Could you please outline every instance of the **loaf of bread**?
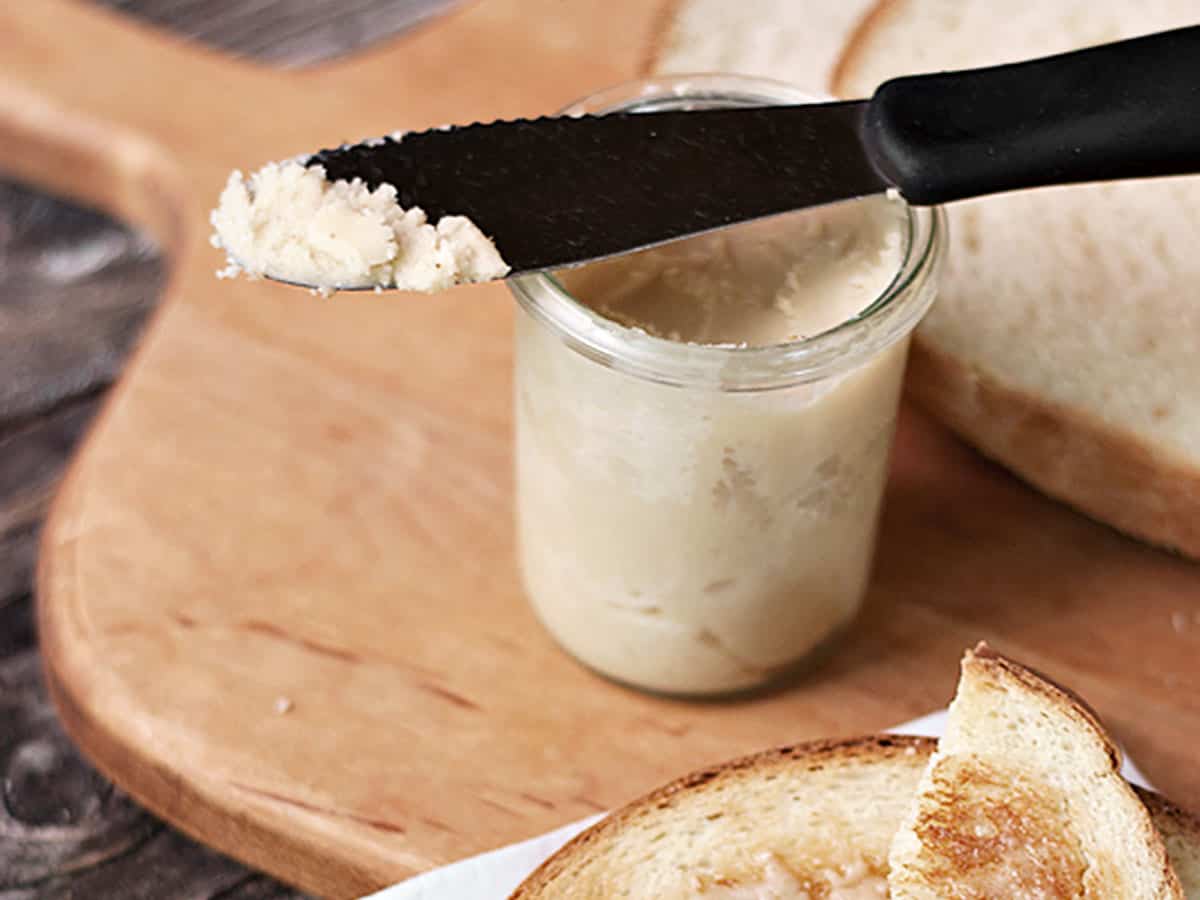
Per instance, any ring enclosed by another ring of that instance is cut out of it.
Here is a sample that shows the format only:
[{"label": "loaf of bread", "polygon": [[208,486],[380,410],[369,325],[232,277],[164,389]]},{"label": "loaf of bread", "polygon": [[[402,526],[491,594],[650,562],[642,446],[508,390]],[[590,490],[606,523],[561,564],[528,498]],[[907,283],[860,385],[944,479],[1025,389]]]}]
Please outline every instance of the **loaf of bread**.
[{"label": "loaf of bread", "polygon": [[[950,248],[940,298],[916,333],[908,377],[911,394],[965,439],[1049,495],[1143,540],[1200,558],[1200,253],[1200,218],[1191,212],[1200,198],[1200,178],[1188,177],[1023,191],[950,205]],[[986,65],[1043,55],[1196,22],[1197,8],[1190,0],[1147,0],[1135,3],[1060,0],[1014,5],[985,0],[882,0],[862,18],[827,85],[835,95],[868,97],[879,83],[895,75]],[[862,15],[864,4],[797,4],[774,0],[682,0],[672,19],[653,65],[662,70],[724,68],[816,86],[828,52],[812,48],[843,41],[847,14]]]},{"label": "loaf of bread", "polygon": [[[1190,212],[1200,196],[1200,179],[1191,177],[1042,189],[954,204],[950,209],[950,248],[941,298],[920,329],[910,371],[912,391],[931,410],[972,443],[1049,494],[1144,540],[1200,557],[1200,254],[1200,219]],[[867,96],[879,82],[900,73],[991,64],[1055,52],[1194,23],[1197,9],[1189,0],[1148,0],[1136,3],[1054,0],[1013,10],[985,0],[884,0],[848,46],[833,82],[837,94]]]},{"label": "loaf of bread", "polygon": [[676,0],[667,4],[663,31],[653,48],[647,68],[659,73],[688,74],[699,72],[737,73],[786,81],[820,96],[829,92],[831,75],[844,47],[873,0],[846,0],[798,3],[793,0],[753,0],[734,2],[727,0]]}]

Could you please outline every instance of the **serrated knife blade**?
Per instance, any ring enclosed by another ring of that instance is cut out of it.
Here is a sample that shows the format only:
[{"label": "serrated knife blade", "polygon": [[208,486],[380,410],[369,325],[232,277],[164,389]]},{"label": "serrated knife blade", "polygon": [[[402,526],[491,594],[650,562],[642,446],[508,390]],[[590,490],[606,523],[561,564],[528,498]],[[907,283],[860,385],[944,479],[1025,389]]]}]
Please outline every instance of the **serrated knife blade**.
[{"label": "serrated knife blade", "polygon": [[421,206],[433,222],[445,215],[466,215],[493,240],[514,274],[561,268],[788,211],[885,191],[891,184],[871,163],[860,137],[866,100],[798,105],[618,113],[496,122],[438,129],[321,151],[307,161],[324,166],[330,180],[360,178],[372,188],[383,182],[395,185],[402,207]]},{"label": "serrated knife blade", "polygon": [[1104,180],[1200,173],[1200,117],[1179,113],[1196,107],[1200,69],[1200,25],[1047,57],[992,67],[894,78],[878,87],[870,100],[681,110],[639,111],[482,124],[425,132],[317,153],[310,161],[323,163],[330,178],[394,183],[402,205],[420,205],[434,220],[448,213],[469,216],[493,241],[515,274],[568,266],[787,211],[895,189],[912,205],[931,205],[1012,190]]}]

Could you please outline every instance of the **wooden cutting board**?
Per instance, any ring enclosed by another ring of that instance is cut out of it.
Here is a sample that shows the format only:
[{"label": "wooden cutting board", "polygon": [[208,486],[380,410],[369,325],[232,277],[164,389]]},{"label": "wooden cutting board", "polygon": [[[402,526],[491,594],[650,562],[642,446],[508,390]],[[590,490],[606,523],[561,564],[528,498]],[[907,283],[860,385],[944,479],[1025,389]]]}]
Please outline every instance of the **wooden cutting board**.
[{"label": "wooden cutting board", "polygon": [[943,705],[952,692],[960,652],[981,637],[1078,687],[1108,719],[1153,780],[1184,803],[1200,806],[1200,771],[1193,764],[1200,735],[1200,569],[1124,539],[1033,493],[908,408],[902,418],[873,587],[863,617],[834,660],[810,678],[748,701],[705,705],[651,698],[606,683],[566,659],[537,626],[516,585],[510,523],[510,301],[503,286],[470,287],[435,297],[349,295],[326,301],[268,283],[215,282],[205,219],[227,170],[399,128],[548,112],[581,94],[636,74],[660,12],[649,0],[484,0],[354,59],[311,70],[281,73],[206,53],[86,6],[41,0],[0,6],[0,129],[4,165],[17,175],[102,207],[153,231],[171,254],[169,295],[64,484],[45,532],[39,580],[40,625],[50,686],[70,733],[108,775],[149,807],[199,839],[311,891],[344,898],[612,806],[686,769],[778,742],[875,730]]}]

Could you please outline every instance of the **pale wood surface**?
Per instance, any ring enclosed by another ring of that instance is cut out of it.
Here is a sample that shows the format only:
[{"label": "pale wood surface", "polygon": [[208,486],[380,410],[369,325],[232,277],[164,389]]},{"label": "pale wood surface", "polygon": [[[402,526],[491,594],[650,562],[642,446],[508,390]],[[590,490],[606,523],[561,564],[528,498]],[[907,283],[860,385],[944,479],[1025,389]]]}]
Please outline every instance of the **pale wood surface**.
[{"label": "pale wood surface", "polygon": [[161,267],[152,246],[110,220],[20,186],[0,185],[0,457],[0,891],[0,900],[78,897],[90,900],[159,900],[166,897],[194,900],[284,900],[301,896],[176,833],[144,811],[92,769],[65,736],[47,697],[37,655],[30,593],[37,528],[65,460],[90,418],[161,284]]},{"label": "pale wood surface", "polygon": [[[1189,765],[1200,722],[1195,668],[1197,567],[1142,548],[1033,494],[909,410],[902,420],[873,589],[863,619],[833,662],[809,680],[740,704],[687,704],[636,695],[596,679],[564,658],[535,624],[514,581],[509,523],[509,302],[501,287],[468,288],[436,299],[349,297],[321,303],[275,285],[212,283],[216,254],[204,244],[203,215],[226,167],[400,127],[547,111],[578,94],[632,73],[653,21],[651,3],[485,0],[403,41],[332,69],[283,77],[114,30],[103,17],[81,16],[77,50],[109,45],[126,64],[104,87],[55,75],[71,48],[53,28],[59,2],[0,12],[0,28],[29,34],[38,52],[16,53],[9,85],[0,85],[0,136],[11,141],[23,174],[88,196],[155,229],[173,251],[170,297],[57,499],[40,567],[40,619],[52,688],[69,729],[104,770],[150,807],[205,840],[310,889],[342,897],[616,804],[686,768],[777,742],[877,729],[945,703],[962,648],[982,637],[1078,687],[1111,722],[1152,778],[1186,804],[1200,802],[1200,776]],[[100,126],[70,113],[81,108],[117,124],[103,151],[68,146]],[[149,86],[136,73],[170,59],[172,76]],[[52,106],[37,101],[32,85],[56,98]],[[172,101],[188,115],[162,116]],[[255,102],[271,115],[243,114]]]},{"label": "pale wood surface", "polygon": [[[153,242],[102,215],[26,186],[0,180],[0,786],[0,900],[71,897],[93,900],[209,900],[285,900],[302,896],[186,838],[135,806],[123,792],[95,773],[63,733],[43,687],[32,623],[32,573],[38,527],[62,467],[112,380],[163,284],[161,258]],[[440,0],[272,0],[106,0],[126,13],[142,17],[223,50],[290,65],[331,58],[383,38],[447,6]]]}]

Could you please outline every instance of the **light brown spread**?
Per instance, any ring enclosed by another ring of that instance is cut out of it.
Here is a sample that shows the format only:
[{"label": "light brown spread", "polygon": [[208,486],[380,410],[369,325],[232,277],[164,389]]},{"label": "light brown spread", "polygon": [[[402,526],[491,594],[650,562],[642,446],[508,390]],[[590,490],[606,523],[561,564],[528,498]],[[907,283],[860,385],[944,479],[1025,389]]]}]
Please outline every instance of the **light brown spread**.
[{"label": "light brown spread", "polygon": [[958,900],[983,900],[1002,896],[1014,900],[1053,900],[1085,896],[1084,879],[1087,863],[1077,841],[1060,824],[1070,816],[1062,810],[1065,800],[1046,784],[1029,784],[1018,773],[1001,771],[981,759],[957,757],[942,759],[932,771],[933,786],[920,811],[915,826],[923,857],[920,867],[934,883],[954,883]]},{"label": "light brown spread", "polygon": [[[722,692],[759,685],[806,656],[852,618],[865,589],[908,340],[900,340],[844,372],[782,389],[751,393],[677,387],[625,375],[581,355],[527,316],[517,320],[517,510],[521,565],[526,589],[542,621],[567,649],[594,668],[629,684],[674,693]],[[679,342],[771,345],[811,336],[851,319],[885,291],[903,262],[902,204],[878,197],[754,223],[562,275],[579,300],[622,325]]]},{"label": "light brown spread", "polygon": [[761,859],[762,871],[756,879],[735,879],[716,877],[700,877],[696,886],[696,896],[702,900],[878,900],[889,897],[886,878],[872,871],[860,861],[843,868],[824,868],[802,877],[794,873],[775,854],[765,854]]},{"label": "light brown spread", "polygon": [[883,291],[899,267],[902,250],[902,205],[883,196],[837,204],[757,221],[562,273],[559,277],[573,296],[614,321],[669,340],[705,345],[762,346],[792,342],[814,336],[855,317]]}]

